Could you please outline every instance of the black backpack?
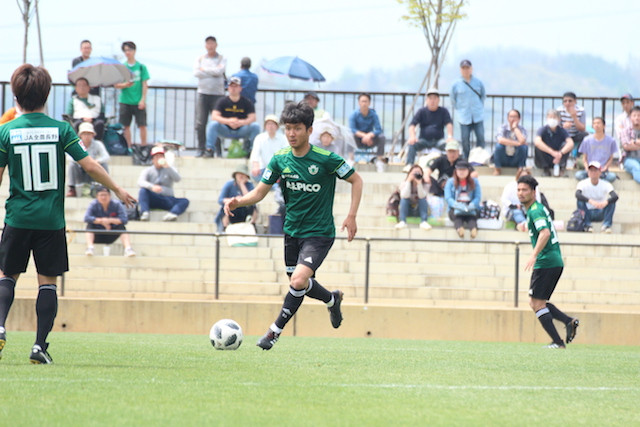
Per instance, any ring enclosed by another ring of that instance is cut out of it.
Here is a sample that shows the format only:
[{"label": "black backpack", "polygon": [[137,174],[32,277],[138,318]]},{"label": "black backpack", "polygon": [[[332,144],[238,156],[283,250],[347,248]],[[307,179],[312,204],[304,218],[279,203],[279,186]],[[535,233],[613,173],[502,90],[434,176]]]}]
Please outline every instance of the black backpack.
[{"label": "black backpack", "polygon": [[566,227],[567,231],[578,232],[583,232],[585,227],[585,212],[577,208],[572,214],[568,222]]}]

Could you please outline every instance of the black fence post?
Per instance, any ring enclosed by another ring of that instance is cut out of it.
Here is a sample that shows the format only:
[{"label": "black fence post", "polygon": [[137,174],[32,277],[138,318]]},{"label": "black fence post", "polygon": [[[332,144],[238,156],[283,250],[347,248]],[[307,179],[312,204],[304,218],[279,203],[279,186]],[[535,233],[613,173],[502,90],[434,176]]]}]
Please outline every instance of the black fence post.
[{"label": "black fence post", "polygon": [[218,232],[215,236],[216,237],[215,252],[215,299],[218,300],[219,298],[219,276],[220,266],[219,268],[220,260],[220,236]]},{"label": "black fence post", "polygon": [[515,243],[515,270],[514,275],[515,279],[514,290],[514,307],[518,307],[519,279],[519,262],[520,252],[519,243],[517,240]]}]

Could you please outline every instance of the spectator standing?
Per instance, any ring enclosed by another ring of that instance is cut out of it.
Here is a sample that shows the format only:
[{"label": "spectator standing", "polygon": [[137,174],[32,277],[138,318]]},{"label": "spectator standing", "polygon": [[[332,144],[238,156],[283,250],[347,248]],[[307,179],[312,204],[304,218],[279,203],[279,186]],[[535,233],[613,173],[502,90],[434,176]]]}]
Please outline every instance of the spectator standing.
[{"label": "spectator standing", "polygon": [[376,164],[376,168],[378,172],[384,172],[384,158],[385,144],[386,140],[382,130],[379,118],[375,110],[370,108],[371,98],[368,93],[361,93],[358,98],[359,108],[352,112],[349,119],[349,125],[354,135],[356,145],[358,148],[365,149],[376,147],[376,153],[377,157]]},{"label": "spectator standing", "polygon": [[551,109],[547,111],[546,120],[546,124],[538,129],[536,138],[534,140],[534,159],[536,167],[543,169],[545,176],[551,176],[552,168],[554,176],[565,176],[566,164],[570,153],[574,145],[573,141],[565,129],[560,126],[560,113],[556,110]]},{"label": "spectator standing", "polygon": [[638,183],[640,183],[640,106],[634,106],[631,111],[630,117],[631,123],[621,134],[621,144],[624,151],[623,164],[625,170],[631,174],[634,180]]},{"label": "spectator standing", "polygon": [[65,113],[72,121],[75,130],[78,132],[78,128],[81,123],[88,123],[92,124],[95,130],[97,139],[102,140],[104,135],[105,120],[104,107],[100,96],[91,94],[88,79],[81,77],[76,80],[75,87],[75,93],[68,102]]},{"label": "spectator standing", "polygon": [[618,197],[611,183],[604,180],[600,179],[601,171],[601,166],[598,161],[592,160],[588,166],[588,177],[577,184],[577,189],[575,195],[577,202],[577,208],[585,212],[585,231],[589,232],[593,232],[592,222],[597,221],[603,221],[601,232],[610,233],[616,204]]},{"label": "spectator standing", "polygon": [[139,203],[141,214],[140,221],[148,221],[150,218],[150,209],[160,209],[170,211],[163,217],[163,221],[175,221],[187,208],[189,204],[189,200],[185,198],[178,198],[174,197],[173,183],[181,181],[181,177],[177,170],[170,165],[165,158],[165,153],[164,148],[160,146],[156,146],[151,151],[153,165],[142,171],[138,181],[139,189]]},{"label": "spectator standing", "polygon": [[450,95],[456,118],[460,126],[461,136],[464,158],[468,160],[470,149],[470,135],[473,130],[476,140],[476,146],[484,148],[485,144],[483,119],[484,113],[484,102],[486,98],[486,93],[483,83],[478,79],[472,75],[473,71],[471,61],[464,59],[460,64],[461,77],[453,84]]},{"label": "spectator standing", "polygon": [[250,57],[244,57],[241,61],[241,70],[233,75],[232,77],[239,77],[241,80],[241,84],[242,88],[241,95],[247,98],[254,104],[256,103],[256,95],[258,88],[258,84],[259,80],[257,75],[250,71],[252,63]]},{"label": "spectator standing", "polygon": [[[73,68],[80,63],[86,60],[90,59],[92,51],[92,43],[88,40],[82,40],[80,44],[80,49],[81,55],[73,59],[72,62],[71,68]],[[95,87],[91,87],[89,93],[92,95],[100,96],[100,87],[99,86]],[[68,81],[72,84],[75,83],[70,80]],[[74,94],[76,93],[77,89],[73,93]]]},{"label": "spectator standing", "polygon": [[219,196],[218,201],[220,209],[215,219],[218,231],[221,232],[231,223],[245,222],[248,217],[252,217],[252,223],[256,223],[257,217],[254,213],[257,207],[254,205],[239,207],[232,211],[232,215],[226,215],[224,211],[225,202],[226,203],[237,196],[244,196],[255,188],[250,180],[248,168],[246,165],[239,165],[232,175],[232,179],[224,184]]},{"label": "spectator standing", "polygon": [[[407,154],[406,165],[413,165],[418,151],[425,149],[441,148],[444,143],[444,131],[446,128],[447,137],[447,141],[453,140],[453,124],[449,112],[446,108],[439,106],[440,98],[437,88],[430,88],[427,92],[426,106],[419,109],[414,116],[409,127],[409,138],[407,142]],[[417,125],[420,129],[419,137],[415,135]]]},{"label": "spectator standing", "polygon": [[551,297],[561,276],[564,267],[557,234],[548,210],[540,203],[536,201],[536,190],[538,183],[532,176],[526,175],[518,179],[518,198],[527,210],[527,226],[533,250],[531,255],[525,266],[525,271],[533,269],[529,291],[530,299],[530,306],[547,334],[551,337],[552,342],[546,347],[552,349],[562,349],[566,348],[565,342],[561,339],[553,322],[555,318],[566,325],[566,344],[572,342],[575,337],[579,323],[578,318],[572,318],[561,311],[553,304],[548,301]]},{"label": "spectator standing", "polygon": [[225,93],[225,81],[226,59],[223,55],[217,52],[217,42],[216,38],[212,36],[208,36],[205,40],[205,44],[206,54],[200,56],[196,59],[193,67],[194,76],[198,79],[195,127],[198,145],[196,157],[201,157],[205,156],[206,132],[208,119],[210,114],[214,109],[218,101],[224,97]]},{"label": "spectator standing", "polygon": [[[110,157],[106,148],[102,142],[94,138],[96,134],[91,123],[85,122],[80,124],[79,129],[79,137],[84,147],[88,154],[108,172],[108,164]],[[66,195],[68,197],[74,197],[78,196],[77,186],[83,183],[87,183],[91,181],[90,177],[80,164],[79,164],[72,158],[67,164],[67,174],[69,181],[69,189]]]},{"label": "spectator standing", "polygon": [[623,95],[620,99],[621,105],[623,112],[616,116],[614,121],[615,135],[616,140],[619,142],[621,141],[621,137],[623,130],[631,125],[630,115],[632,109],[634,106],[634,97],[628,93]]},{"label": "spectator standing", "polygon": [[618,152],[617,142],[611,137],[605,134],[605,120],[600,117],[595,117],[591,123],[596,133],[585,138],[579,148],[578,152],[583,154],[583,162],[585,166],[584,170],[577,171],[575,175],[576,179],[581,180],[586,179],[588,175],[588,165],[593,161],[597,161],[601,165],[601,174],[600,178],[610,182],[616,181],[617,175],[608,170],[613,161],[614,157]]},{"label": "spectator standing", "polygon": [[433,227],[427,222],[428,216],[428,206],[427,199],[429,183],[425,178],[423,168],[418,165],[413,165],[408,172],[406,177],[399,187],[400,196],[399,211],[399,221],[396,225],[396,229],[402,229],[407,227],[406,221],[408,216],[414,216],[419,215],[421,219],[420,228],[424,230],[429,230]]},{"label": "spectator standing", "polygon": [[205,157],[214,157],[214,148],[217,157],[222,157],[222,147],[218,138],[219,137],[244,139],[243,147],[245,152],[250,153],[252,149],[253,142],[256,136],[260,133],[260,129],[259,125],[255,123],[256,117],[254,106],[251,101],[240,94],[242,89],[241,85],[241,81],[239,77],[231,77],[229,81],[228,96],[222,98],[217,102],[216,106],[211,115],[211,121],[208,126],[206,149]]},{"label": "spectator standing", "polygon": [[[85,214],[84,220],[87,224],[86,241],[87,248],[84,255],[90,256],[94,256],[94,243],[106,245],[103,252],[106,257],[110,252],[109,247],[119,236],[124,246],[124,257],[131,257],[136,255],[131,246],[130,237],[126,232],[125,224],[129,221],[123,205],[118,200],[112,200],[110,190],[101,185],[97,190],[95,199],[91,201]],[[103,231],[105,230],[117,230],[124,233],[96,234],[95,231]]]},{"label": "spectator standing", "polygon": [[499,130],[496,136],[497,143],[494,150],[494,175],[501,175],[501,171],[502,167],[516,167],[519,169],[525,169],[528,149],[526,141],[527,133],[524,127],[520,125],[521,116],[519,110],[513,109],[508,112],[507,119],[507,123],[503,124]]},{"label": "spectator standing", "polygon": [[264,122],[264,127],[265,131],[259,134],[255,137],[250,157],[251,171],[251,176],[254,180],[258,181],[262,175],[264,169],[277,151],[288,146],[286,138],[279,130],[278,116],[274,115],[266,115]]},{"label": "spectator standing", "polygon": [[[128,205],[136,200],[112,180],[103,168],[86,153],[69,123],[56,121],[44,114],[45,105],[51,89],[51,76],[45,68],[23,63],[11,76],[11,88],[22,115],[9,123],[0,126],[0,184],[7,165],[9,170],[9,191],[12,196],[6,199],[4,225],[0,246],[0,352],[6,343],[5,322],[14,299],[16,282],[21,274],[25,272],[32,252],[37,271],[38,294],[36,300],[36,339],[29,358],[32,364],[49,364],[53,362],[48,350],[47,338],[52,329],[58,309],[56,278],[68,270],[68,256],[65,230],[64,201],[65,178],[64,173],[65,153],[69,153],[94,179],[111,189]],[[44,166],[39,161],[44,158],[48,160],[48,166]],[[53,173],[45,180],[44,170]]]},{"label": "spectator standing", "polygon": [[574,92],[567,92],[563,94],[563,105],[557,109],[560,115],[560,124],[567,132],[574,142],[574,147],[578,149],[582,141],[588,134],[586,131],[586,113],[583,107],[577,105],[577,98]]},{"label": "spectator standing", "polygon": [[127,58],[124,64],[133,75],[132,81],[115,84],[114,87],[121,90],[119,101],[119,106],[120,110],[119,119],[120,123],[124,126],[123,133],[129,147],[132,147],[131,123],[134,116],[140,133],[140,141],[143,146],[147,144],[147,120],[146,99],[148,88],[149,73],[146,66],[137,61],[135,57],[137,48],[134,42],[130,41],[122,42],[121,48]]},{"label": "spectator standing", "polygon": [[470,164],[464,160],[456,163],[454,176],[448,180],[445,187],[445,200],[449,208],[449,217],[453,223],[456,231],[460,238],[464,238],[464,228],[470,229],[470,236],[473,240],[477,235],[477,219],[480,208],[481,198],[481,188],[478,179],[471,176],[472,169]]}]

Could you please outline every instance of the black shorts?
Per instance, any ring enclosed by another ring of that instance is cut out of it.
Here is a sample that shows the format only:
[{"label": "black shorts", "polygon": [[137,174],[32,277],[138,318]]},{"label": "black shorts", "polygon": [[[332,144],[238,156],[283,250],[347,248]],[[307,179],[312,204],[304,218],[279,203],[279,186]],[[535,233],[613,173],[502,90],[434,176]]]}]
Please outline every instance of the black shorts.
[{"label": "black shorts", "polygon": [[143,127],[147,126],[146,108],[144,109],[139,109],[137,105],[133,105],[120,103],[119,106],[119,121],[123,126],[127,127],[131,125],[132,119],[135,115],[136,125],[139,127]]},{"label": "black shorts", "polygon": [[15,228],[5,224],[0,243],[0,269],[5,275],[9,276],[25,272],[28,264],[32,250],[38,274],[52,277],[61,275],[69,269],[66,236],[65,229],[53,230],[35,230]]},{"label": "black shorts", "polygon": [[298,264],[302,264],[312,269],[314,274],[323,262],[334,242],[334,238],[322,237],[317,237],[295,238],[286,234],[285,233],[284,249],[286,272],[290,276]]},{"label": "black shorts", "polygon": [[531,278],[529,296],[536,299],[545,300],[549,300],[560,278],[563,271],[563,267],[554,267],[552,268],[544,268],[534,269]]},{"label": "black shorts", "polygon": [[[122,233],[113,233],[105,234],[95,233],[94,243],[101,244],[111,244],[116,241]],[[104,226],[98,224],[88,223],[86,229],[89,231],[96,231],[105,230]],[[123,224],[111,225],[111,230],[127,231]]]}]

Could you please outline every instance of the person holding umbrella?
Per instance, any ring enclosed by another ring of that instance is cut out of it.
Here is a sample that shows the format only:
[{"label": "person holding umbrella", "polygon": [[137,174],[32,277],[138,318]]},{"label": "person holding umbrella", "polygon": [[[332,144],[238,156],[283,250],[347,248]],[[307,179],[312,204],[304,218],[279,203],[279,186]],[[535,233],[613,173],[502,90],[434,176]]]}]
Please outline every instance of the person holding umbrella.
[{"label": "person holding umbrella", "polygon": [[[81,40],[80,47],[81,55],[77,57],[72,60],[72,69],[82,62],[86,61],[90,58],[92,51],[92,43],[88,40]],[[90,94],[100,96],[100,86],[90,87]],[[69,79],[70,84],[74,84],[78,81],[74,81]],[[76,89],[72,95],[77,93]]]}]

